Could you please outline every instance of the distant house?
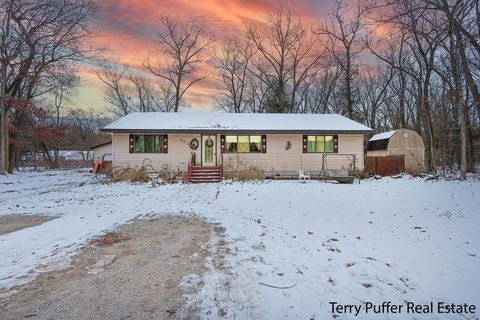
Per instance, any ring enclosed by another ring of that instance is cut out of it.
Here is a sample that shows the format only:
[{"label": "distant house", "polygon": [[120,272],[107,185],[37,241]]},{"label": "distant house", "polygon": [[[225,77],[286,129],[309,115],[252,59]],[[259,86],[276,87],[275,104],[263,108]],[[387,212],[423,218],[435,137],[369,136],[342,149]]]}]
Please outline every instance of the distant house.
[{"label": "distant house", "polygon": [[142,165],[145,159],[149,160],[156,170],[166,166],[171,170],[188,172],[190,165],[204,171],[220,168],[227,170],[236,170],[253,166],[263,171],[266,176],[291,176],[301,169],[310,171],[313,175],[318,174],[324,169],[331,172],[335,170],[362,169],[364,165],[364,134],[371,132],[370,128],[337,114],[240,114],[231,113],[188,112],[184,113],[131,113],[104,127],[102,131],[112,133],[112,150],[113,166],[133,167]]},{"label": "distant house", "polygon": [[404,156],[404,169],[411,172],[415,172],[424,169],[425,149],[424,143],[422,138],[416,131],[405,129],[399,129],[391,131],[380,133],[373,136],[369,141],[367,149],[367,157],[371,157]]},{"label": "distant house", "polygon": [[[70,150],[62,150],[58,151],[58,156],[63,159],[66,160],[89,160],[91,159],[91,155],[86,151]],[[55,154],[53,150],[49,152],[49,153],[52,158]]]},{"label": "distant house", "polygon": [[106,160],[112,160],[112,140],[105,142],[91,147],[90,150],[95,152],[94,153],[94,157],[95,159]]}]

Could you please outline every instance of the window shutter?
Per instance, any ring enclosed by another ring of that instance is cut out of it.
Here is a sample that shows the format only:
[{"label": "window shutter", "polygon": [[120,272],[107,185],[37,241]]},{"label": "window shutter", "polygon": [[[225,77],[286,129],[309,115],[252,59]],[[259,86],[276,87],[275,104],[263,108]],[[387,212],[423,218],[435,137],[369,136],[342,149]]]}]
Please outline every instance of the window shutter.
[{"label": "window shutter", "polygon": [[333,137],[334,147],[334,153],[338,153],[338,135],[334,135]]},{"label": "window shutter", "polygon": [[308,140],[307,142],[308,138],[307,135],[303,135],[302,141],[303,149],[303,153],[307,153],[308,151],[307,146]]},{"label": "window shutter", "polygon": [[221,148],[220,152],[222,155],[225,151],[225,135],[220,135],[220,148]]},{"label": "window shutter", "polygon": [[267,137],[266,135],[262,135],[261,137],[262,153],[267,153]]},{"label": "window shutter", "polygon": [[167,136],[166,134],[162,136],[163,138],[163,153],[168,153],[168,134]]},{"label": "window shutter", "polygon": [[129,134],[129,153],[134,153],[134,136],[133,134]]}]

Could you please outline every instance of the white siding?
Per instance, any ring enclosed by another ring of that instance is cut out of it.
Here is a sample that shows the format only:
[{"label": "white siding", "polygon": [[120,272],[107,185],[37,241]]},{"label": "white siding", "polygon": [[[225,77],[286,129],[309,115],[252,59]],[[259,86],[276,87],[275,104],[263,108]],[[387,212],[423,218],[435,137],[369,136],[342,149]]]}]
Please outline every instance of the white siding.
[{"label": "white siding", "polygon": [[[238,154],[224,154],[224,163],[226,167],[230,165],[241,167],[250,166],[256,166],[267,172],[292,173],[300,169],[316,172],[320,171],[322,166],[322,153],[303,153],[302,140],[302,134],[267,134],[267,153],[252,154],[248,153]],[[168,154],[141,154],[129,153],[128,146],[128,134],[113,133],[113,165],[129,167],[141,166],[144,160],[148,158],[156,169],[161,169],[163,165],[167,165],[170,170],[186,171],[192,150],[188,147],[190,142],[194,137],[201,141],[201,134],[168,134]],[[338,154],[329,154],[327,158],[327,170],[351,169],[352,157],[344,154],[355,154],[357,158],[356,168],[363,169],[364,164],[363,151],[363,134],[339,134],[338,139]],[[196,151],[198,164],[201,158],[201,146]],[[217,155],[220,147],[220,135],[217,135]],[[287,151],[285,147],[288,140],[291,144],[291,148]]]},{"label": "white siding", "polygon": [[[251,154],[247,153],[241,154],[224,154],[224,164],[236,166],[240,168],[243,166],[257,166],[267,172],[274,172],[288,174],[300,169],[304,169],[314,172],[320,171],[322,167],[322,153],[303,153],[302,135],[298,134],[267,134],[267,153],[263,154]],[[363,134],[343,134],[338,136],[338,154],[331,153],[327,156],[326,169],[331,170],[350,169],[352,164],[352,157],[344,154],[356,154],[356,168],[363,169],[364,165],[363,148]],[[292,147],[287,151],[285,147],[288,140]]]},{"label": "white siding", "polygon": [[162,169],[162,166],[167,165],[169,170],[176,171],[187,171],[188,163],[192,151],[189,146],[190,141],[194,138],[196,138],[200,141],[200,134],[168,134],[168,153],[162,154],[151,154],[129,153],[129,134],[114,133],[112,141],[113,143],[113,166],[132,167],[141,166],[144,161],[148,161],[157,170]]}]

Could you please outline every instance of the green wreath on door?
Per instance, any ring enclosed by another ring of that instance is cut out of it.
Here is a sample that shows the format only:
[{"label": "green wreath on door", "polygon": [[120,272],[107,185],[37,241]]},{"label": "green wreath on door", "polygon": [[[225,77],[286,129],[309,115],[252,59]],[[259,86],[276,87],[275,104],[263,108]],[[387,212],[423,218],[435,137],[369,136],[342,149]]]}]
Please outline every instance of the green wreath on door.
[{"label": "green wreath on door", "polygon": [[208,138],[205,142],[205,146],[209,148],[213,147],[214,146],[214,142],[213,140],[209,138],[209,140]]}]

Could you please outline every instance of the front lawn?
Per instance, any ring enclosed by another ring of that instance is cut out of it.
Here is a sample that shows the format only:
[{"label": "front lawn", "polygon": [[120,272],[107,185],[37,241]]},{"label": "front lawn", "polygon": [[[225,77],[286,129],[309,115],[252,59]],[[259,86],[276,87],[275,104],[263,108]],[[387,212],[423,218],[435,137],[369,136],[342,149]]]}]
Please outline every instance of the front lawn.
[{"label": "front lawn", "polygon": [[171,184],[151,188],[149,184],[118,183],[103,184],[86,172],[64,171],[38,173],[19,173],[0,178],[0,215],[45,215],[58,217],[39,225],[0,235],[0,286],[6,299],[12,286],[28,282],[48,265],[62,265],[89,239],[137,217],[151,217],[161,215],[197,216],[219,224],[227,249],[221,266],[207,258],[207,270],[202,279],[200,293],[186,297],[191,304],[201,304],[200,316],[235,318],[303,319],[331,317],[329,301],[352,304],[368,301],[379,303],[390,300],[394,303],[439,301],[480,304],[478,289],[480,285],[480,182],[426,181],[419,178],[368,180],[360,184],[344,185],[313,181],[303,184],[292,181],[226,182],[215,184]]}]

